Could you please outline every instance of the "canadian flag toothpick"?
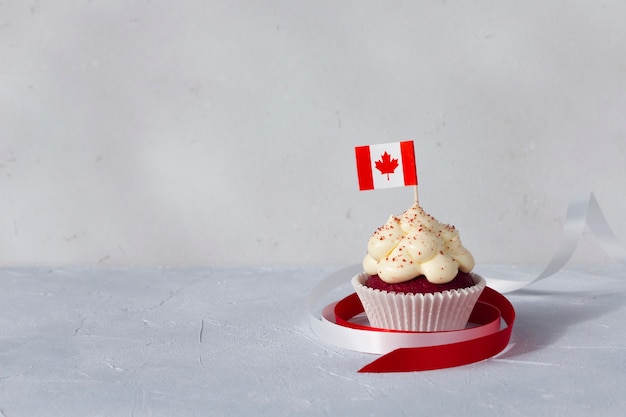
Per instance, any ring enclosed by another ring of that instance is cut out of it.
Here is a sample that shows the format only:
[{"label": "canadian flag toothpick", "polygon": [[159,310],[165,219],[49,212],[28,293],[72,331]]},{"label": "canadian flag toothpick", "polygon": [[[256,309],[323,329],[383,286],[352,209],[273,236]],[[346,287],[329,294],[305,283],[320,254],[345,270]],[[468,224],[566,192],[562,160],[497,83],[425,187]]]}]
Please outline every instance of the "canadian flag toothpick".
[{"label": "canadian flag toothpick", "polygon": [[355,147],[355,151],[359,186],[359,190],[368,190],[386,188],[409,186],[417,186],[418,183],[413,141],[404,141],[389,143]]}]

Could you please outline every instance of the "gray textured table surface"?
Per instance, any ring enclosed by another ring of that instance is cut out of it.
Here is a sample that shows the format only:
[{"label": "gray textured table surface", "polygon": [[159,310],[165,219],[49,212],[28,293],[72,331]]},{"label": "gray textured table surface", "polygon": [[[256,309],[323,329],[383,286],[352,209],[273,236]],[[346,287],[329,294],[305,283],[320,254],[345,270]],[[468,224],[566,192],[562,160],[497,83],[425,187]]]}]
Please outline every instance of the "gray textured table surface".
[{"label": "gray textured table surface", "polygon": [[[592,409],[597,416],[623,415],[626,403],[623,393],[626,382],[626,268],[611,265],[590,267],[568,267],[558,274],[508,296],[518,312],[510,348],[495,358],[463,367],[418,373],[384,374],[357,374],[357,370],[376,356],[344,350],[323,344],[310,330],[304,303],[312,286],[337,268],[301,268],[297,269],[127,268],[80,267],[64,268],[2,268],[0,276],[0,416],[60,416],[263,415],[456,416],[460,415],[587,416]],[[490,265],[481,270],[495,276],[511,267]]]}]

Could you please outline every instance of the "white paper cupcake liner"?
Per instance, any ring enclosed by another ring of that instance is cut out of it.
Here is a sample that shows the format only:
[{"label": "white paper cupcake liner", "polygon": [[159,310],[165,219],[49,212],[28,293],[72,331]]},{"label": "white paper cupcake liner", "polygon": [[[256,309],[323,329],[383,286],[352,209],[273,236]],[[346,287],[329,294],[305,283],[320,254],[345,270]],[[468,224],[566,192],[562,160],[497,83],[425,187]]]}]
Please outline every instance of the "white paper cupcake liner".
[{"label": "white paper cupcake liner", "polygon": [[367,317],[371,326],[394,330],[419,331],[442,331],[463,329],[467,324],[471,313],[479,297],[486,285],[486,281],[479,275],[471,273],[477,285],[468,288],[444,291],[435,293],[417,294],[398,293],[369,288],[364,285],[368,277],[367,273],[362,273],[355,276],[352,280],[352,284],[363,305]]}]

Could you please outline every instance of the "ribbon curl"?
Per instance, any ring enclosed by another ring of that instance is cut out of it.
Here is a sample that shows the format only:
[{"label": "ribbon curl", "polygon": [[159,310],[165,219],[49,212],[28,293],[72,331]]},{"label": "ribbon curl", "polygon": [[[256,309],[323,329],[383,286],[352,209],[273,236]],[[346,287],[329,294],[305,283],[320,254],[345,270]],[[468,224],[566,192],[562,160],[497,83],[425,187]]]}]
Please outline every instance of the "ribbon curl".
[{"label": "ribbon curl", "polygon": [[593,193],[584,193],[576,196],[569,203],[560,242],[553,256],[541,273],[532,279],[524,281],[515,281],[486,277],[488,286],[502,293],[507,293],[515,291],[553,275],[562,269],[571,258],[583,235],[586,224],[606,252],[622,265],[626,266],[626,250],[618,240],[609,225]]},{"label": "ribbon curl", "polygon": [[514,291],[555,274],[568,262],[582,236],[586,223],[607,252],[626,267],[626,251],[615,236],[604,216],[593,193],[574,197],[569,204],[560,243],[554,255],[540,274],[528,281],[514,281],[485,277],[488,285],[479,299],[469,321],[475,325],[462,330],[438,332],[414,332],[385,330],[355,323],[354,318],[363,313],[363,307],[355,293],[323,308],[320,314],[315,315],[315,310],[322,300],[334,289],[344,284],[363,269],[358,265],[354,265],[335,272],[324,279],[313,288],[307,300],[310,324],[315,334],[325,342],[343,348],[356,351],[384,355],[362,368],[358,372],[406,372],[439,369],[473,363],[496,355],[506,348],[509,342],[515,318],[515,311],[512,305],[502,294]]}]

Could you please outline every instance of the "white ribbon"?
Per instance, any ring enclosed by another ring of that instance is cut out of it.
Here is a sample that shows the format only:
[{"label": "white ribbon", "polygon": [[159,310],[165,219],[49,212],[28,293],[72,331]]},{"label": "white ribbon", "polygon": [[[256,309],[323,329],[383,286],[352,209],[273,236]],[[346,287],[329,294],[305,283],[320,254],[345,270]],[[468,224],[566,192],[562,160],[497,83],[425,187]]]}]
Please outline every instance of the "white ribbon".
[{"label": "white ribbon", "polygon": [[555,274],[569,261],[582,237],[586,223],[605,251],[620,263],[626,266],[626,249],[619,242],[605,218],[593,193],[584,193],[574,197],[568,206],[563,230],[560,242],[555,253],[542,272],[532,279],[523,281],[516,281],[487,277],[485,276],[488,286],[501,293],[507,293],[515,291]]},{"label": "white ribbon", "polygon": [[[458,331],[423,333],[376,332],[340,326],[334,323],[333,304],[317,312],[316,310],[322,301],[332,290],[349,283],[351,278],[362,271],[362,265],[353,265],[335,272],[322,280],[313,288],[307,300],[307,307],[311,328],[324,342],[346,349],[370,353],[383,354],[399,348],[428,346],[459,342],[483,336],[498,330],[489,325]],[[542,272],[531,280],[517,281],[485,277],[488,286],[501,293],[506,293],[518,290],[537,281],[544,279],[558,272],[569,260],[582,236],[586,223],[605,250],[626,267],[626,251],[614,235],[601,210],[593,193],[575,196],[569,204],[562,236],[557,251]]]},{"label": "white ribbon", "polygon": [[473,339],[493,333],[500,328],[500,323],[496,322],[483,326],[457,331],[409,333],[387,332],[378,332],[346,327],[335,324],[334,319],[333,304],[328,305],[321,311],[321,319],[315,317],[314,309],[327,294],[331,290],[343,284],[356,274],[361,272],[361,265],[354,265],[340,270],[327,277],[315,286],[308,297],[307,306],[309,313],[310,324],[313,330],[321,339],[330,344],[347,349],[368,353],[383,354],[399,348],[439,345],[458,342]]}]

